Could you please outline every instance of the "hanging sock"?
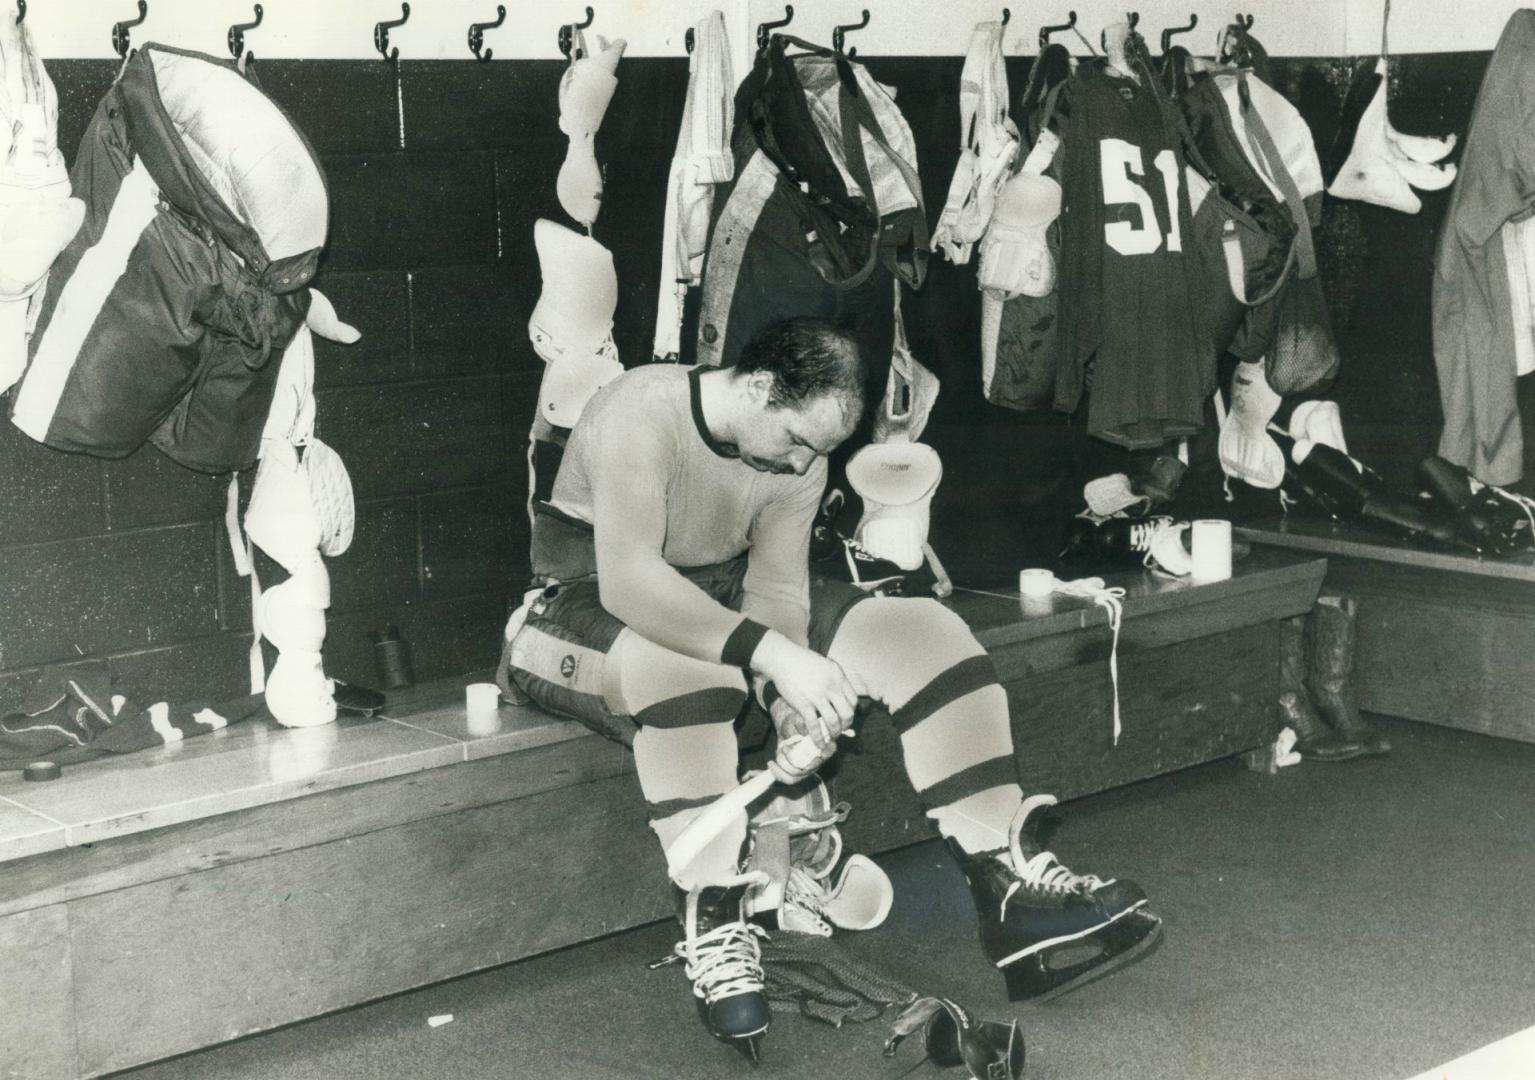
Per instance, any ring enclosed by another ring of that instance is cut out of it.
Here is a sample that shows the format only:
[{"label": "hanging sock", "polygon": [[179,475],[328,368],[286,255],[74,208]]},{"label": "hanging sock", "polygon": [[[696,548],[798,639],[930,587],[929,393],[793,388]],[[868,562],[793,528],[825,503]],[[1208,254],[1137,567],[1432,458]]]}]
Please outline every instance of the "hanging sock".
[{"label": "hanging sock", "polygon": [[616,69],[626,47],[623,38],[610,43],[600,35],[596,36],[598,51],[587,53],[584,35],[576,29],[573,59],[562,78],[559,89],[560,128],[569,138],[566,155],[557,178],[556,193],[561,206],[574,219],[589,229],[598,217],[604,188],[601,170],[595,155],[595,138],[617,85]]}]

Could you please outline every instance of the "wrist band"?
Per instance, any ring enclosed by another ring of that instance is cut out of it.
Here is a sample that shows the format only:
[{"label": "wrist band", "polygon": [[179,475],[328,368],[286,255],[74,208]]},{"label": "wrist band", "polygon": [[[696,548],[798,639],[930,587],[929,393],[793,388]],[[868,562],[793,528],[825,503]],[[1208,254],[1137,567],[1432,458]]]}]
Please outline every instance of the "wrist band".
[{"label": "wrist band", "polygon": [[745,668],[749,666],[752,656],[761,640],[769,628],[746,617],[734,630],[724,644],[721,655],[721,663],[734,667]]}]

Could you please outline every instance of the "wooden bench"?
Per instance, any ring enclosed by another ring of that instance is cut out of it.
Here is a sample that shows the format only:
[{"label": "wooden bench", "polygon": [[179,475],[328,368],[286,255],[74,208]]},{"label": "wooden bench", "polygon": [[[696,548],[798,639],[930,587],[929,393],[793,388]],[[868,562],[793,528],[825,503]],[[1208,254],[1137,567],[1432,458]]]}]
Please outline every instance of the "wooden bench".
[{"label": "wooden bench", "polygon": [[1251,542],[1272,548],[1327,556],[1326,588],[1355,596],[1360,602],[1355,680],[1362,709],[1525,741],[1535,741],[1535,557],[1535,553],[1488,559],[1426,550],[1354,526],[1294,518],[1266,520],[1236,531]]},{"label": "wooden bench", "polygon": [[[462,706],[465,679],[397,694],[383,719],[291,732],[258,720],[159,750],[69,767],[61,781],[30,785],[15,774],[0,775],[0,1001],[0,1076],[44,1080],[111,1072],[667,917],[662,856],[648,830],[627,750],[537,710],[502,706],[496,731],[471,733]],[[1028,789],[1071,797],[1262,746],[1277,733],[1277,622],[1310,609],[1326,569],[1320,559],[1258,550],[1226,582],[1198,587],[1136,571],[1113,578],[1129,589],[1119,650],[1124,734],[1112,747],[1107,616],[1083,601],[1061,601],[1027,615],[1015,595],[961,592],[952,601],[996,661],[1012,704],[1020,764]],[[856,808],[844,831],[851,848],[878,853],[934,835],[913,795],[885,778],[900,770],[898,743],[876,718],[840,762],[837,793]]]}]

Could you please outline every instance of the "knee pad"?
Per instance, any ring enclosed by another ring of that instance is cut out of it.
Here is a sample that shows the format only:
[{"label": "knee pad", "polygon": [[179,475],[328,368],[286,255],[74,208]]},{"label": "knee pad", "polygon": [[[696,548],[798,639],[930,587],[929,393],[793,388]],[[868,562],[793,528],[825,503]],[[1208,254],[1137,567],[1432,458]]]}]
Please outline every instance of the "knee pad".
[{"label": "knee pad", "polygon": [[610,44],[598,36],[598,50],[573,60],[562,78],[559,89],[560,128],[569,138],[566,155],[557,178],[556,193],[561,206],[575,220],[590,228],[599,214],[603,190],[603,180],[594,150],[594,141],[617,84],[616,69],[627,43],[621,39]]},{"label": "knee pad", "polygon": [[611,335],[617,299],[617,282],[611,254],[599,242],[543,218],[535,223],[535,241],[543,283],[540,296],[529,322],[530,339],[546,366],[539,393],[539,415],[553,426],[572,428],[588,400],[599,388],[624,371]]},{"label": "knee pad", "polygon": [[1284,480],[1285,465],[1283,452],[1266,429],[1279,407],[1282,399],[1267,383],[1262,361],[1239,363],[1232,378],[1231,407],[1220,427],[1218,446],[1219,460],[1226,474],[1258,488],[1271,490],[1279,487]]},{"label": "knee pad", "polygon": [[859,450],[847,464],[847,480],[863,501],[864,511],[856,532],[856,541],[872,554],[892,562],[904,570],[914,570],[923,564],[930,517],[930,504],[942,475],[941,459],[932,447],[916,442],[874,443]]},{"label": "knee pad", "polygon": [[[332,684],[324,675],[320,650],[325,637],[325,608],[317,603],[313,579],[294,577],[263,592],[258,601],[257,630],[279,650],[278,659],[266,681],[265,698],[268,709],[279,723],[291,727],[305,727],[331,723],[337,717]],[[328,597],[328,580],[324,590]]]}]

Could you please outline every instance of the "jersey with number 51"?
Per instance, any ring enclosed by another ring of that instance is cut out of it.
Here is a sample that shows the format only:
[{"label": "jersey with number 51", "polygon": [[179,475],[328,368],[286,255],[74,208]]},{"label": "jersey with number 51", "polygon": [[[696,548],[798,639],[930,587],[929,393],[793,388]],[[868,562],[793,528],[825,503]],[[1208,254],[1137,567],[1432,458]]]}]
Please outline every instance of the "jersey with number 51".
[{"label": "jersey with number 51", "polygon": [[1215,383],[1215,356],[1202,308],[1200,251],[1192,241],[1192,215],[1177,117],[1145,67],[1139,83],[1097,63],[1082,63],[1065,88],[1059,112],[1064,121],[1062,151],[1055,162],[1063,191],[1059,308],[1061,347],[1055,406],[1073,412],[1088,391],[1088,433],[1131,448],[1154,446],[1201,429],[1204,403]]}]

